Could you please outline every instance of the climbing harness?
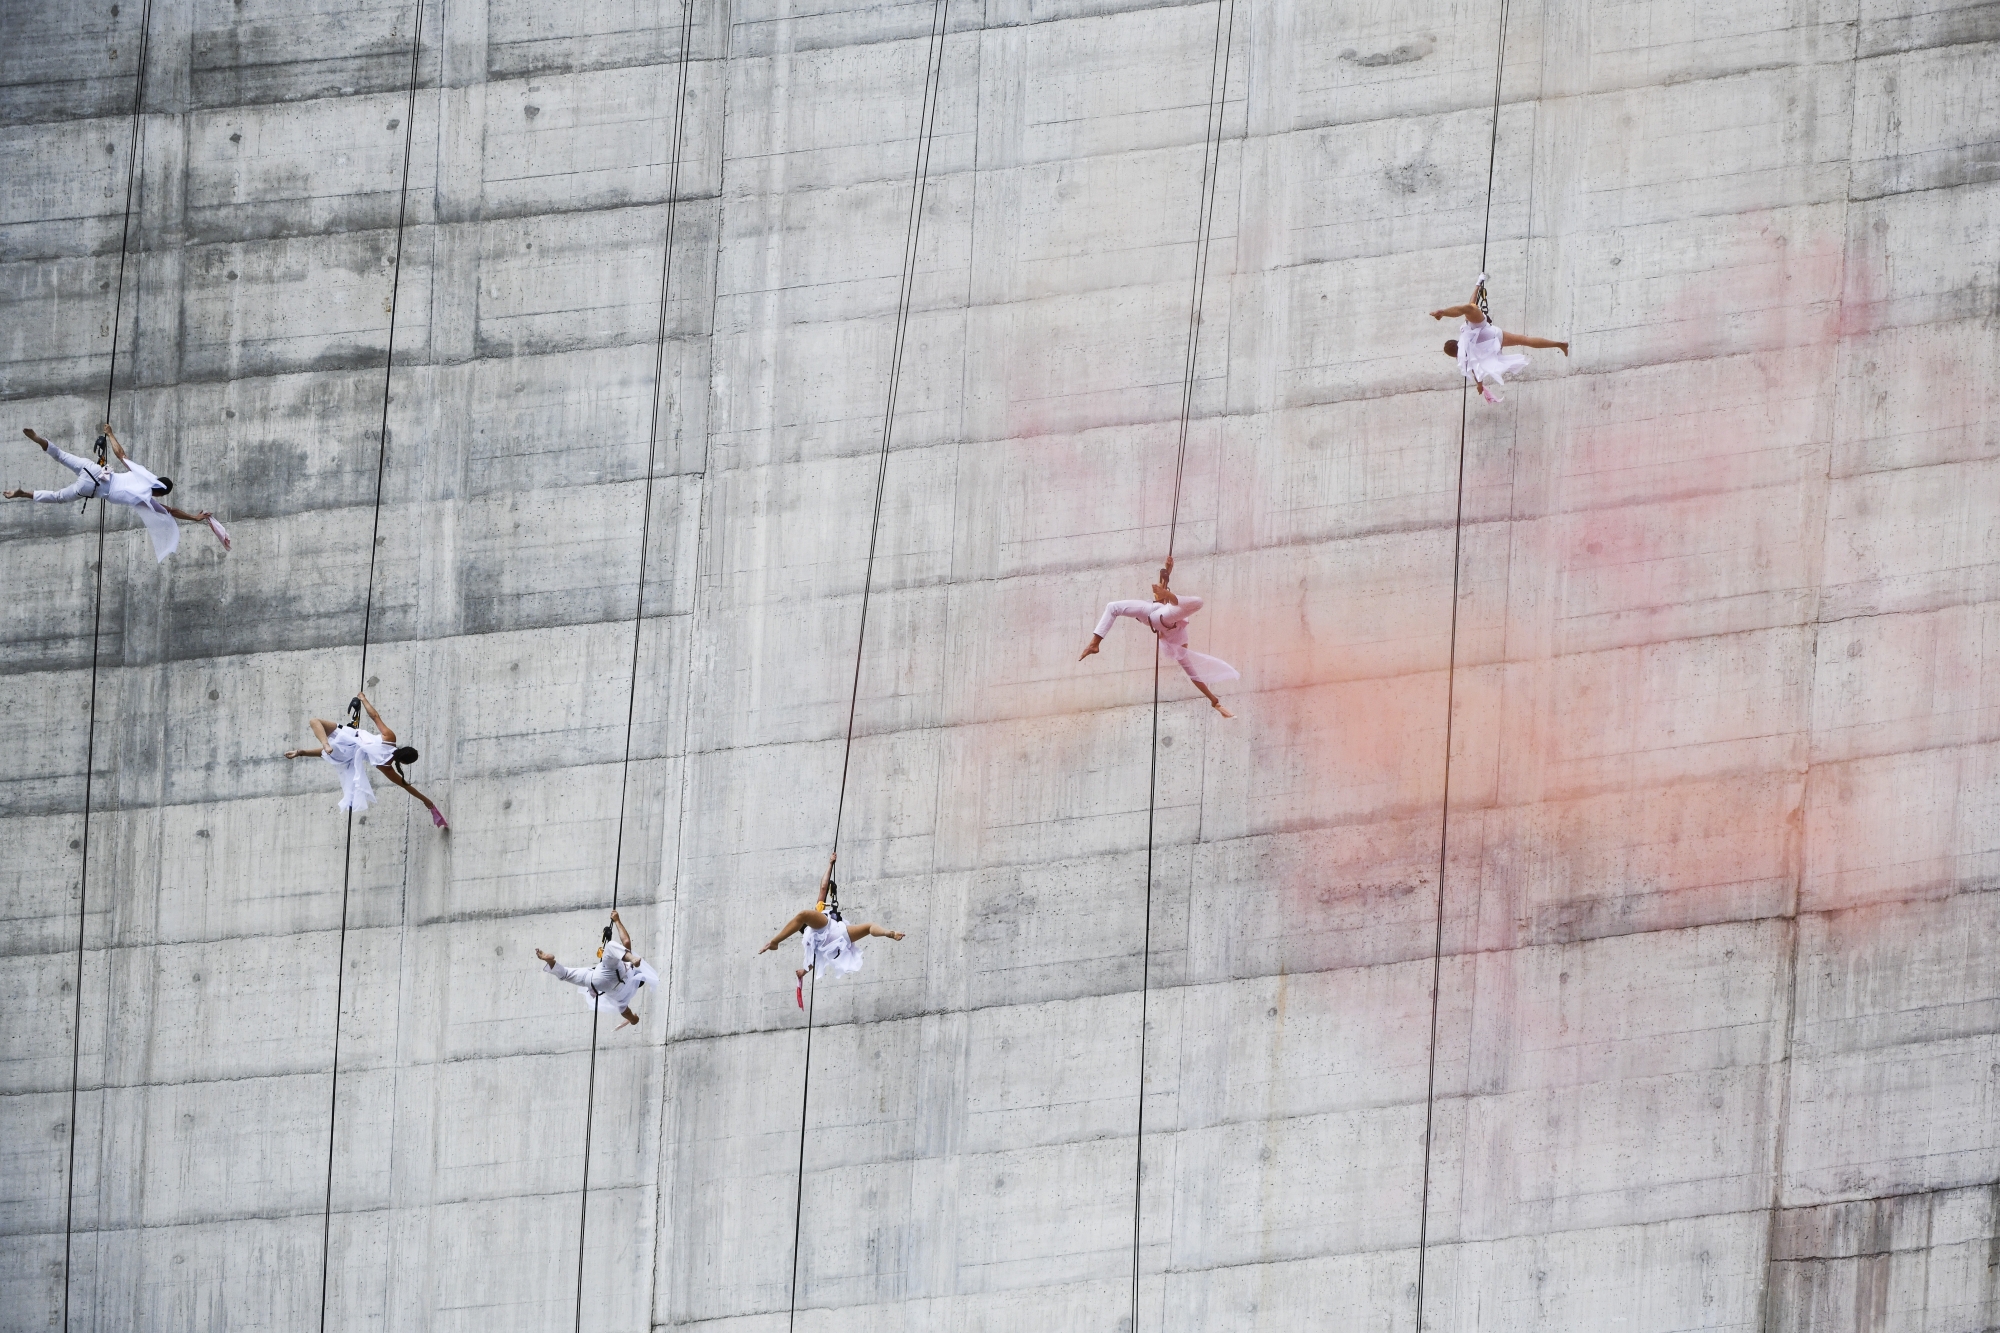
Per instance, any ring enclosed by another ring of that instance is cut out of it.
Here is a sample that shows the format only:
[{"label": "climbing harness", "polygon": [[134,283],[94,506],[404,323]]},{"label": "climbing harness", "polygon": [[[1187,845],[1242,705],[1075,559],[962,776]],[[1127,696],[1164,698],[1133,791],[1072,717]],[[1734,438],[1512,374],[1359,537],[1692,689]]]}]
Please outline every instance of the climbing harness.
[{"label": "climbing harness", "polygon": [[108,471],[108,441],[105,435],[100,434],[96,439],[94,445],[95,458],[100,470],[99,474],[90,475],[91,490],[82,495],[79,504],[79,517],[87,512],[89,500],[96,497],[103,483],[103,473]]}]

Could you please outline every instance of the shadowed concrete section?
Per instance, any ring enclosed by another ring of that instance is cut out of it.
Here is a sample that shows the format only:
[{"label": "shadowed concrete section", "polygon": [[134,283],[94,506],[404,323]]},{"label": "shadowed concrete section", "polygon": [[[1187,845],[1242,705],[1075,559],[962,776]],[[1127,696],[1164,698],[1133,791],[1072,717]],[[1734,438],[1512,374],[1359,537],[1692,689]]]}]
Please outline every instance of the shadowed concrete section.
[{"label": "shadowed concrete section", "polygon": [[[302,1330],[325,1328],[542,1333],[573,1321],[590,1018],[530,953],[586,954],[612,892],[667,984],[599,1054],[585,1280],[592,1329],[788,1327],[804,1034],[789,967],[751,952],[810,895],[831,836],[932,5],[696,0],[665,344],[657,344],[681,10],[674,0],[427,3],[407,200],[400,195],[414,3],[155,0],[114,416],[133,453],[232,524],[229,558],[199,529],[161,566],[128,513],[111,516],[91,718],[95,509],[0,505],[9,608],[0,637],[13,737],[0,780],[0,1331],[61,1327],[69,1146],[75,1137],[70,1328]],[[1425,1306],[1431,1330],[1991,1330],[2000,1320],[2000,685],[1984,651],[1999,631],[2000,7],[1949,0],[1512,1],[1486,261],[1502,326],[1576,341],[1468,416]],[[797,1289],[801,1330],[1121,1330],[1129,1316],[1152,656],[1132,625],[1074,662],[1102,602],[1141,594],[1166,538],[1216,8],[1135,0],[953,0],[866,652],[840,865],[851,916],[909,931],[817,997]],[[1480,264],[1498,5],[1237,0],[1177,580],[1207,598],[1194,643],[1243,669],[1229,722],[1163,675],[1140,1259],[1143,1332],[1415,1328],[1461,395],[1426,310],[1463,299]],[[0,481],[60,485],[20,425],[81,448],[106,391],[141,6],[0,0]],[[447,837],[388,785],[348,845],[330,770],[277,757],[353,693],[370,602],[369,688],[454,822]],[[407,205],[379,521],[369,581],[397,213]],[[80,1035],[72,1028],[86,744],[95,730]],[[641,550],[656,354],[663,369],[649,536]],[[343,892],[348,922],[337,1092],[332,1069]],[[624,730],[642,569],[635,726]]]}]

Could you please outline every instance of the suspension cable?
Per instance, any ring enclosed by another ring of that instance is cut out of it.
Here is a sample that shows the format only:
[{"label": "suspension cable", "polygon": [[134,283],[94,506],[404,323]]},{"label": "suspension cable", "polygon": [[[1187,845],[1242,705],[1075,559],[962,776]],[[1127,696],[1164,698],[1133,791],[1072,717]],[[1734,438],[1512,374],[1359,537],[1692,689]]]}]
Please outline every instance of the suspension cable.
[{"label": "suspension cable", "polygon": [[[71,1327],[70,1299],[74,1226],[74,1195],[80,1079],[82,996],[87,919],[91,816],[93,800],[95,714],[98,695],[104,568],[108,510],[99,504],[94,575],[92,642],[80,859],[78,921],[73,980],[73,1035],[72,1074],[68,1119],[62,1308],[64,1333]],[[149,50],[151,0],[146,0],[142,10],[134,96],[132,105],[128,166],[103,420],[110,422],[122,316],[123,287],[128,258],[132,216],[137,181]]]},{"label": "suspension cable", "polygon": [[[915,270],[941,84],[944,44],[950,0],[934,0],[919,128],[886,395],[868,548],[831,851],[837,855],[852,755],[862,661],[886,481],[910,312],[914,297]],[[801,1104],[788,1320],[788,1330],[795,1327],[802,1228],[803,1182],[810,1090],[811,1053],[814,1027],[817,968],[812,968]]]},{"label": "suspension cable", "polygon": [[[1423,1333],[1426,1291],[1429,1210],[1434,1138],[1434,1126],[1446,875],[1448,852],[1452,744],[1454,735],[1456,644],[1459,616],[1465,469],[1471,385],[1461,384],[1455,511],[1453,527],[1452,585],[1447,673],[1446,718],[1430,1004],[1426,1099],[1417,1278],[1415,1296],[1415,1333]],[[1486,272],[1490,241],[1492,204],[1509,0],[1501,0],[1500,6],[1480,271]]]},{"label": "suspension cable", "polygon": [[[1233,46],[1234,0],[1218,0],[1199,204],[1195,268],[1191,288],[1167,559],[1173,558],[1197,374],[1199,344],[1227,100],[1228,68]],[[1150,1009],[1150,948],[1155,870],[1162,656],[1156,643],[1152,685],[1142,966],[1140,1039],[1134,1173],[1129,1329],[1138,1333],[1139,1312],[1147,1052]]]},{"label": "suspension cable", "polygon": [[[419,85],[425,0],[415,0],[415,13],[404,121],[405,139],[396,225],[377,461],[357,695],[365,691],[372,622],[373,588],[377,559],[398,312],[417,91]],[[338,1087],[344,999],[345,951],[348,922],[355,815],[349,809],[345,832],[340,919],[336,963],[335,1027],[329,1093],[329,1123],[322,1231],[320,1330],[326,1329],[330,1278],[330,1233],[333,1179],[337,1139]]]},{"label": "suspension cable", "polygon": [[[621,768],[619,809],[614,854],[612,910],[616,912],[620,899],[623,841],[625,829],[649,555],[655,479],[673,256],[677,230],[679,185],[694,0],[683,0],[663,243],[657,330],[637,584],[629,672],[628,708]],[[593,996],[582,1182],[579,1206],[575,1316],[575,1332],[581,1331],[592,1139],[594,1128],[594,1096],[600,1011]]]}]

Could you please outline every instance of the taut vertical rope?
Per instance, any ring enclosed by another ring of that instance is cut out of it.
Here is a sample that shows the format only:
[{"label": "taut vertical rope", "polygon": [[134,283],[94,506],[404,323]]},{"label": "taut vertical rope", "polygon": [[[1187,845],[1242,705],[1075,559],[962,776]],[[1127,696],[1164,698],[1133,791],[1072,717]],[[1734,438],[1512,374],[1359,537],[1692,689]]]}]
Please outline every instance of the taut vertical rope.
[{"label": "taut vertical rope", "polygon": [[[1236,0],[1217,0],[1216,30],[1211,60],[1211,79],[1199,203],[1195,269],[1191,289],[1167,559],[1173,556],[1197,373],[1199,342],[1227,98],[1228,66],[1233,44],[1233,13]],[[1156,642],[1152,692],[1142,964],[1140,1043],[1135,1148],[1129,1329],[1138,1333],[1139,1309],[1146,1070],[1150,1000],[1150,941],[1152,920],[1159,755],[1161,656]]]},{"label": "taut vertical rope", "polygon": [[[1445,884],[1448,851],[1451,751],[1454,729],[1456,642],[1460,582],[1465,465],[1470,384],[1462,384],[1453,543],[1452,588],[1448,655],[1445,746],[1432,973],[1418,1263],[1415,1303],[1415,1332],[1423,1333],[1427,1273],[1428,1215],[1433,1147]],[[1480,272],[1486,272],[1490,235],[1491,212],[1509,0],[1501,0],[1485,210]]]},{"label": "taut vertical rope", "polygon": [[[71,1327],[70,1299],[74,1224],[74,1187],[80,1083],[81,1003],[86,935],[91,816],[93,799],[95,721],[101,642],[102,596],[107,520],[106,507],[99,504],[94,579],[92,643],[84,786],[83,825],[81,833],[77,943],[73,983],[73,1038],[72,1077],[68,1121],[62,1311],[64,1333]],[[134,98],[132,106],[128,167],[103,419],[110,422],[122,319],[122,300],[134,203],[149,52],[151,0],[147,0],[142,9]]]},{"label": "taut vertical rope", "polygon": [[[373,580],[376,566],[394,359],[400,284],[420,61],[425,0],[416,0],[404,126],[405,138],[395,238],[382,404],[378,435],[378,454],[357,694],[366,688],[368,655],[372,625]],[[330,1280],[330,1240],[331,1202],[337,1133],[337,1103],[344,992],[345,951],[351,878],[354,813],[349,810],[344,847],[341,905],[336,965],[336,1019],[329,1094],[329,1129],[322,1232],[322,1283],[319,1329],[325,1333]]]},{"label": "taut vertical rope", "polygon": [[[918,139],[889,372],[864,581],[831,851],[837,854],[851,762],[860,677],[888,464],[914,287],[916,261],[941,82],[944,38],[948,21],[949,0],[934,0]],[[811,1054],[817,969],[809,1005],[801,1110],[788,1319],[788,1330],[795,1326],[802,1227],[803,1177],[810,1089]]]},{"label": "taut vertical rope", "polygon": [[[614,853],[613,910],[618,908],[622,878],[622,858],[636,702],[656,464],[673,254],[677,230],[679,182],[683,148],[683,133],[694,0],[683,0],[667,196],[667,214],[663,251],[638,575],[629,672],[628,709],[621,769],[619,811]],[[583,1175],[580,1193],[574,1329],[581,1332],[591,1153],[594,1128],[594,1087],[600,1012],[593,1002],[591,1014],[591,1039],[587,1093]]]}]

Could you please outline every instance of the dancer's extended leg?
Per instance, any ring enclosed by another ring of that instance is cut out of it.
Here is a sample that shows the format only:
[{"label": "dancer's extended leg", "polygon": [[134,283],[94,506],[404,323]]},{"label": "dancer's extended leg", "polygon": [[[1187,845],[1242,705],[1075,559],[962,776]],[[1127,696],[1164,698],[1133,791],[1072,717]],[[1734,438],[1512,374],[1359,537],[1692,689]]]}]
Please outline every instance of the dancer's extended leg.
[{"label": "dancer's extended leg", "polygon": [[829,919],[825,914],[815,910],[808,909],[795,915],[777,935],[758,951],[759,954],[775,950],[782,942],[808,928],[819,929],[828,924]]},{"label": "dancer's extended leg", "polygon": [[1502,331],[1502,347],[1517,346],[1539,349],[1560,349],[1566,357],[1569,353],[1569,342],[1551,340],[1533,336]]}]

